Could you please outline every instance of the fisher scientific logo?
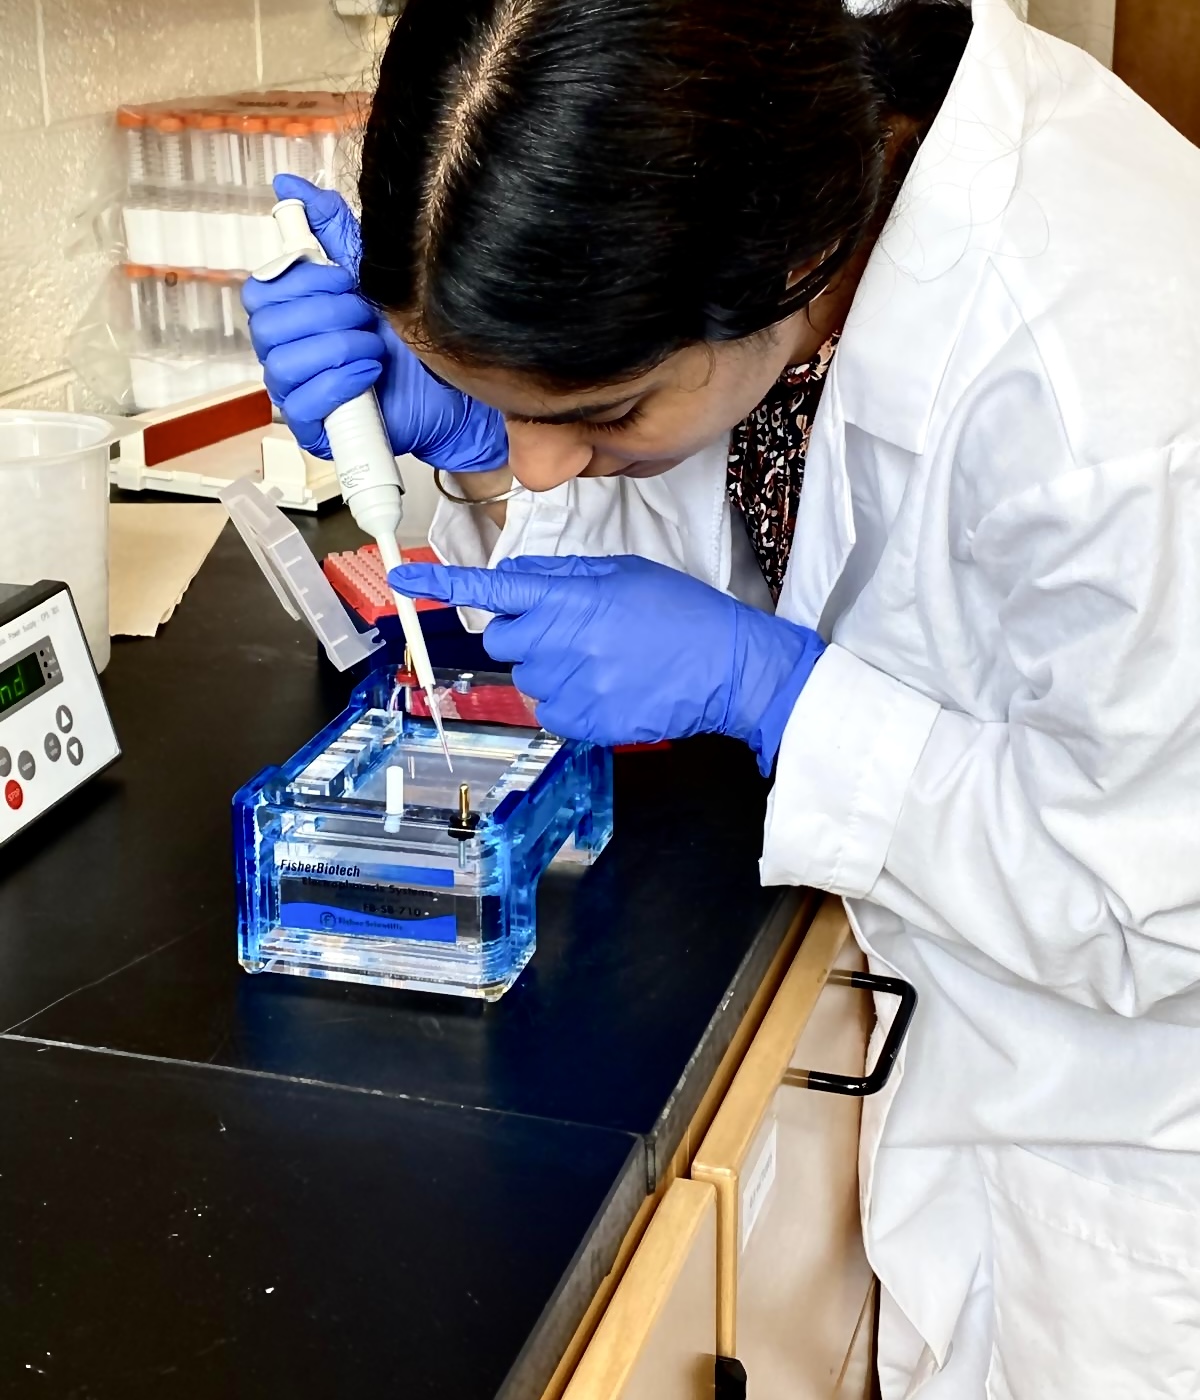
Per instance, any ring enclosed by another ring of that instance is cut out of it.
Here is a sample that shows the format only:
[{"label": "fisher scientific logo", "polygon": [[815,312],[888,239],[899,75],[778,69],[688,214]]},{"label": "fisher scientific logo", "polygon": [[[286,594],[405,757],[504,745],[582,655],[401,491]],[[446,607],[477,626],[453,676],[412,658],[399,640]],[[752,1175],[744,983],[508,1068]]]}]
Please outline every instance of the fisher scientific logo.
[{"label": "fisher scientific logo", "polygon": [[280,874],[308,874],[347,879],[356,879],[360,877],[361,871],[358,865],[347,866],[332,862],[305,862],[285,859],[280,862]]}]

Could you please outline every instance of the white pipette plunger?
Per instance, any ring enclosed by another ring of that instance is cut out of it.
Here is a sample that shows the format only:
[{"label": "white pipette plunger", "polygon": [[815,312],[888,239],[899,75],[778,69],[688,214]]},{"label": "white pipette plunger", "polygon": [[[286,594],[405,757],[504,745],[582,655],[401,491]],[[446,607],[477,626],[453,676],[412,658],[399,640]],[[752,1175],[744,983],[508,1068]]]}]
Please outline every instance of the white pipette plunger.
[{"label": "white pipette plunger", "polygon": [[[403,513],[403,485],[373,387],[329,414],[324,422],[342,495],[359,527],[377,542],[385,573],[403,563],[397,536]],[[310,229],[302,201],[287,198],[274,206],[273,215],[282,239],[283,252],[253,274],[258,280],[271,281],[300,260],[326,264],[331,261]],[[415,603],[401,594],[393,592],[403,633],[416,677],[425,694],[450,772],[454,772],[436,693],[433,672]]]}]

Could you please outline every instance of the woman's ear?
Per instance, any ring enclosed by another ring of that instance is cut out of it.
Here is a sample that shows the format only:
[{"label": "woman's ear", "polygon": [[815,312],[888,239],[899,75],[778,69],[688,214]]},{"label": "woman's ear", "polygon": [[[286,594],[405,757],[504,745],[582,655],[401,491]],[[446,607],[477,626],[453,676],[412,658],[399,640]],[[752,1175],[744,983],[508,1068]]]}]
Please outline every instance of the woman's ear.
[{"label": "woman's ear", "polygon": [[840,240],[815,256],[795,267],[789,272],[785,289],[790,290],[808,276],[837,251]]}]

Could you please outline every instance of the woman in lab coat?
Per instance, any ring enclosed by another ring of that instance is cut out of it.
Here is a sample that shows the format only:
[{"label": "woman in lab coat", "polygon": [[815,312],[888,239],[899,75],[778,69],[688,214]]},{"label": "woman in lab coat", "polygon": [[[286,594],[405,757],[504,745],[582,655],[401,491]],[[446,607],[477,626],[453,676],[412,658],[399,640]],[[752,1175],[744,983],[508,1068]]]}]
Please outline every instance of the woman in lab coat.
[{"label": "woman in lab coat", "polygon": [[883,1285],[879,1375],[887,1400],[1139,1400],[1200,1395],[1200,154],[1083,53],[1028,29],[998,0],[963,7],[909,0],[860,19],[818,0],[409,0],[387,52],[364,150],[361,291],[355,292],[356,226],[336,197],[292,184],[341,269],[303,267],[246,293],[269,387],[305,446],[326,451],[320,420],[339,402],[376,383],[394,444],[441,469],[433,543],[448,564],[399,571],[402,588],[494,614],[484,642],[540,701],[548,727],[616,742],[721,730],[748,742],[773,778],[761,878],[840,893],[872,965],[910,978],[922,1000],[901,1067],[864,1116],[860,1185],[868,1256]]}]

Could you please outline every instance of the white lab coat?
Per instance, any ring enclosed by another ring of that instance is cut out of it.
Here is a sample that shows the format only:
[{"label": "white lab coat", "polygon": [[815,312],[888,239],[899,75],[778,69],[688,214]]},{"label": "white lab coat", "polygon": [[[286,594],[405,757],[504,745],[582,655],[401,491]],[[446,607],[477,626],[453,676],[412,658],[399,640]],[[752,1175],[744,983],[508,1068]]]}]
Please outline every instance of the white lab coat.
[{"label": "white lab coat", "polygon": [[[975,0],[975,30],[950,94],[918,156],[861,284],[814,425],[791,560],[778,611],[830,638],[784,734],[765,832],[761,878],[839,892],[873,966],[911,979],[922,998],[905,1054],[888,1090],[866,1105],[860,1163],[868,1255],[885,1288],[880,1357],[884,1400],[1132,1400],[1200,1395],[1200,154],[1106,71],[1079,51],[1024,26],[1000,0]],[[478,564],[516,553],[644,553],[744,595],[753,571],[740,520],[729,519],[723,441],[658,480],[582,481],[512,501],[502,534],[458,506],[440,511],[432,536],[445,558]]]}]

